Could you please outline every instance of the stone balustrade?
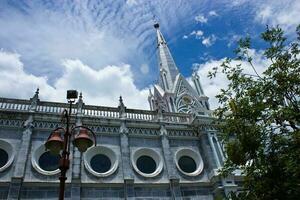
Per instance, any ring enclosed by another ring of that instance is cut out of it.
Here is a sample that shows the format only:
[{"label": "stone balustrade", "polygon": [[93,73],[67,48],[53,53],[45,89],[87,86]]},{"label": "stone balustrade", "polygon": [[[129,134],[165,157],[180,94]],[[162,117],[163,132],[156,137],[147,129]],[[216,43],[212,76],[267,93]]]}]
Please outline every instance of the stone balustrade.
[{"label": "stone balustrade", "polygon": [[[132,109],[125,108],[125,115],[124,115],[126,119],[142,121],[157,121],[159,120],[170,123],[191,123],[191,115],[182,113],[173,113],[163,112],[160,117],[157,112],[148,110]],[[81,114],[86,117],[112,118],[120,118],[120,109],[117,107],[95,106],[89,105],[83,105],[81,110]],[[0,110],[4,111],[25,112],[29,112],[31,107],[31,101],[29,100],[12,99],[6,98],[0,98]],[[50,113],[54,114],[55,113],[59,114],[63,112],[64,109],[68,109],[69,104],[65,103],[59,103],[43,101],[38,101],[35,110],[36,113]],[[74,104],[72,109],[72,113],[76,115],[79,111],[78,108],[78,104]]]}]

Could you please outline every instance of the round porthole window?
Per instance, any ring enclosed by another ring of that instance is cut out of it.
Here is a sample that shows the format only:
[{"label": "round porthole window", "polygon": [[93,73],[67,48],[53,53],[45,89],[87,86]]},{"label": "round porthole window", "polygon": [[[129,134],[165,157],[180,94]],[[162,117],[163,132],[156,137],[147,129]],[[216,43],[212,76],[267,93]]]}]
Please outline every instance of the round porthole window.
[{"label": "round porthole window", "polygon": [[151,149],[143,148],[142,148],[133,152],[132,157],[132,164],[135,171],[141,175],[145,177],[154,177],[156,176],[162,171],[163,167],[163,163],[162,159],[159,154],[155,151]]},{"label": "round porthole window", "polygon": [[149,174],[153,173],[156,169],[156,162],[149,156],[142,156],[138,158],[136,163],[137,167],[140,171],[144,173]]},{"label": "round porthole window", "polygon": [[196,171],[196,167],[197,167],[195,162],[194,159],[189,156],[183,156],[179,158],[178,164],[181,170],[187,173],[191,173],[195,171]]},{"label": "round porthole window", "polygon": [[181,149],[177,151],[175,157],[176,161],[176,165],[179,171],[186,175],[191,176],[196,176],[200,174],[202,172],[203,168],[203,162],[201,157],[200,154],[195,151],[191,149]]},{"label": "round porthole window", "polygon": [[48,171],[53,171],[58,169],[59,167],[59,161],[61,157],[58,155],[53,155],[48,151],[46,152],[45,152],[40,156],[38,161],[39,163],[39,165],[43,170]]},{"label": "round porthole window", "polygon": [[98,154],[96,155],[91,158],[90,165],[93,170],[99,173],[104,173],[108,171],[111,167],[111,163],[110,158],[103,154]]},{"label": "round porthole window", "polygon": [[60,155],[54,155],[47,151],[44,145],[41,145],[40,147],[36,149],[33,153],[32,160],[31,159],[33,168],[39,172],[40,173],[46,175],[52,175],[60,173],[59,166]]},{"label": "round porthole window", "polygon": [[0,141],[0,172],[4,171],[6,169],[11,165],[14,159],[14,157],[13,148],[11,144],[5,141],[1,140]]},{"label": "round porthole window", "polygon": [[99,177],[105,177],[110,175],[114,173],[118,167],[118,158],[116,153],[111,149],[107,147],[101,146],[97,146],[89,149],[87,151],[84,155],[84,163],[87,170],[92,174]]},{"label": "round porthole window", "polygon": [[8,159],[8,155],[6,151],[0,148],[0,168],[1,168],[7,163]]}]

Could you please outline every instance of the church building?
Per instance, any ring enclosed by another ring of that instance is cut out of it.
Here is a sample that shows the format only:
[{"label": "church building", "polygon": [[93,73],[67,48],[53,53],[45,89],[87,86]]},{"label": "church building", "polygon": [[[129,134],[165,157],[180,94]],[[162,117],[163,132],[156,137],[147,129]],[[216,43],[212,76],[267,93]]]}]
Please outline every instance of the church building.
[{"label": "church building", "polygon": [[[200,78],[197,73],[192,74],[192,85],[180,73],[174,61],[166,42],[159,28],[159,24],[155,23],[154,27],[156,32],[159,75],[159,80],[148,98],[150,110],[131,109],[126,107],[126,101],[120,97],[118,107],[111,107],[91,105],[86,105],[82,93],[73,106],[70,121],[73,126],[84,125],[95,133],[97,145],[91,147],[81,154],[71,143],[70,150],[70,166],[67,172],[65,199],[74,200],[118,200],[122,199],[135,200],[211,200],[238,189],[242,181],[242,177],[238,170],[232,176],[225,178],[220,176],[218,171],[223,165],[225,158],[222,143],[219,139],[219,134],[212,122],[215,120],[210,109],[208,99],[201,85]],[[66,103],[50,102],[40,100],[39,95],[41,91],[37,90],[31,99],[22,99],[0,98],[0,199],[58,199],[60,170],[59,165],[60,155],[51,155],[44,145],[52,131],[58,127],[65,126],[65,122],[61,121],[62,112],[70,105]]]}]

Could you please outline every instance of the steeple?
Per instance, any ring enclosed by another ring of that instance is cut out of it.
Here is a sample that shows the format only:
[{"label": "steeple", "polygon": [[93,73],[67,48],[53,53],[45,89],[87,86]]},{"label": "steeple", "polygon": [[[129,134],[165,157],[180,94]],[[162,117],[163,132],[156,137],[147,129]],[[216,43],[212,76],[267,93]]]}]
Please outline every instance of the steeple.
[{"label": "steeple", "polygon": [[160,71],[159,84],[164,91],[170,91],[174,88],[174,84],[176,77],[179,73],[175,63],[171,54],[164,38],[161,32],[160,33],[159,24],[155,22],[154,27],[156,29],[157,37],[158,59],[159,67]]},{"label": "steeple", "polygon": [[156,29],[157,41],[157,48],[160,73],[159,77],[159,81],[157,85],[155,84],[153,88],[153,95],[150,89],[148,99],[151,110],[155,110],[162,113],[165,112],[169,112],[190,113],[196,116],[199,115],[210,115],[208,99],[204,94],[203,89],[200,83],[200,78],[197,73],[193,73],[192,80],[195,85],[194,89],[189,82],[180,74],[178,69],[174,61],[164,38],[159,28],[159,24],[155,22],[154,27]]}]

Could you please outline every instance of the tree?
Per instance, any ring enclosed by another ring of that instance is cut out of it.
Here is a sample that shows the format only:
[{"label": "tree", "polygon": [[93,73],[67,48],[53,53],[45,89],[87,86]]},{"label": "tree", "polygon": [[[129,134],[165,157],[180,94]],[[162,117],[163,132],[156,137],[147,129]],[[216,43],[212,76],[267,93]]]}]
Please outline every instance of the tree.
[{"label": "tree", "polygon": [[[254,199],[269,200],[277,199],[292,200],[300,198],[300,52],[299,46],[300,42],[300,24],[296,30],[296,37],[293,42],[288,42],[284,35],[283,31],[280,27],[266,28],[266,31],[261,34],[261,38],[266,42],[266,48],[263,52],[263,56],[270,61],[270,65],[261,74],[256,71],[257,68],[254,63],[250,53],[251,49],[251,41],[249,37],[240,40],[237,48],[235,52],[237,56],[235,59],[226,59],[221,66],[215,67],[209,74],[209,78],[214,78],[220,73],[225,75],[229,81],[229,85],[216,96],[221,106],[214,112],[218,119],[217,126],[220,130],[227,155],[227,159],[221,172],[225,176],[233,172],[237,168],[242,170],[244,175],[243,188],[241,191],[229,194],[231,199]],[[254,74],[246,74],[242,64],[234,65],[232,61],[246,62],[250,64]]]}]

